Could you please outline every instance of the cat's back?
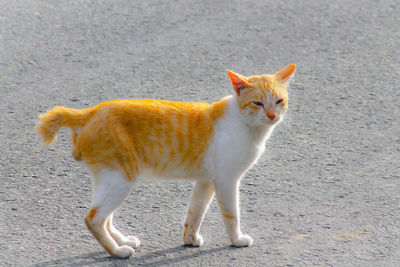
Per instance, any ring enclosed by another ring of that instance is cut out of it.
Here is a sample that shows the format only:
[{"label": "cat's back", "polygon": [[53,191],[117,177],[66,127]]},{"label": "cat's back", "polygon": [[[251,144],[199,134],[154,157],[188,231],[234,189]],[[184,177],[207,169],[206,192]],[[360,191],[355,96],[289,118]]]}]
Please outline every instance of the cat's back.
[{"label": "cat's back", "polygon": [[198,131],[204,127],[210,130],[217,119],[224,115],[228,99],[222,99],[212,104],[201,102],[179,102],[163,100],[145,99],[141,100],[114,100],[101,103],[93,108],[95,115],[93,119],[98,124],[123,125],[125,129],[133,128],[137,131],[142,130],[156,130],[160,128],[165,131],[180,128],[192,129]]},{"label": "cat's back", "polygon": [[99,116],[105,116],[114,120],[118,120],[121,122],[131,122],[129,123],[137,122],[139,123],[144,121],[153,120],[158,120],[175,119],[179,117],[191,116],[195,117],[201,115],[211,105],[201,102],[177,102],[164,100],[145,99],[141,100],[115,100],[104,102],[94,107],[99,115]]}]

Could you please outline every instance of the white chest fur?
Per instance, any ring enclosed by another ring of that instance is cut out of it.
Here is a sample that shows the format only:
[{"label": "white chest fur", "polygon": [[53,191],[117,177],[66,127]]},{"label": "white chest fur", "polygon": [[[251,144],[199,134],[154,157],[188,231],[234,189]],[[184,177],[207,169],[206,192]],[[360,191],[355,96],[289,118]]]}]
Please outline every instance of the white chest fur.
[{"label": "white chest fur", "polygon": [[253,127],[247,124],[240,112],[237,103],[236,96],[230,97],[226,114],[217,122],[214,128],[215,130],[213,139],[205,158],[205,165],[212,179],[224,179],[235,180],[240,178],[245,171],[255,163],[264,150],[264,145],[266,140],[272,131],[274,126]]}]

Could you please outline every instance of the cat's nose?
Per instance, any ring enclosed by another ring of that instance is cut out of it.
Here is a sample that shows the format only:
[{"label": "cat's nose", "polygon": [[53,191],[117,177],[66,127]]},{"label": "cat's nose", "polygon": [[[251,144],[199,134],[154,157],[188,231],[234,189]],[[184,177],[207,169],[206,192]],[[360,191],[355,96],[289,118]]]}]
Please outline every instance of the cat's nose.
[{"label": "cat's nose", "polygon": [[276,113],[271,113],[273,114],[267,113],[267,115],[270,120],[274,120],[276,116]]}]

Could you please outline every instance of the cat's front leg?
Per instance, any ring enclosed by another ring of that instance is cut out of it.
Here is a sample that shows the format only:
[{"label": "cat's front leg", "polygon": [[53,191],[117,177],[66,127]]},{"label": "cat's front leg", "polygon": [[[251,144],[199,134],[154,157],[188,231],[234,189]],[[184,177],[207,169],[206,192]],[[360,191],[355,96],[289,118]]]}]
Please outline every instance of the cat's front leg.
[{"label": "cat's front leg", "polygon": [[184,226],[184,231],[183,238],[185,246],[186,245],[199,247],[203,244],[203,239],[199,232],[200,227],[205,213],[214,194],[214,190],[212,182],[196,182],[193,191],[191,202],[188,210],[187,215]]},{"label": "cat's front leg", "polygon": [[253,241],[253,240],[250,236],[242,234],[240,227],[240,221],[239,198],[239,182],[225,181],[215,182],[215,188],[217,201],[221,211],[226,230],[229,236],[230,241],[232,246],[240,247],[251,246]]}]

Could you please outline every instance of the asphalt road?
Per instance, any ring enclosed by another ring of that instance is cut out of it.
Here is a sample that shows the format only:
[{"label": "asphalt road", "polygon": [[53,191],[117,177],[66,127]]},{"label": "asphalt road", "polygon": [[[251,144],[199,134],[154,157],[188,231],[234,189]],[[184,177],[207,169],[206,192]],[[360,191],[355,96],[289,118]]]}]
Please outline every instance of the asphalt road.
[{"label": "asphalt road", "polygon": [[[396,0],[334,1],[234,1],[230,0],[212,1],[16,1],[0,0],[0,266],[124,266],[128,265],[157,266],[299,266],[303,265],[342,266],[400,266],[400,113],[399,109],[400,91],[400,4]],[[106,100],[126,98],[152,98],[182,101],[214,101],[232,92],[226,72],[227,68],[245,75],[271,73],[290,63],[297,63],[296,78],[290,89],[290,104],[286,116],[267,143],[266,153],[242,181],[241,192],[242,228],[255,239],[252,247],[237,249],[230,247],[215,200],[208,211],[201,232],[206,242],[202,248],[182,247],[182,228],[192,185],[188,183],[140,182],[116,215],[116,223],[123,232],[137,235],[143,243],[132,259],[119,260],[108,257],[84,226],[83,217],[88,210],[92,191],[90,174],[70,157],[71,143],[68,130],[62,130],[56,144],[49,148],[43,148],[33,130],[37,114],[55,105],[85,108]]]}]

